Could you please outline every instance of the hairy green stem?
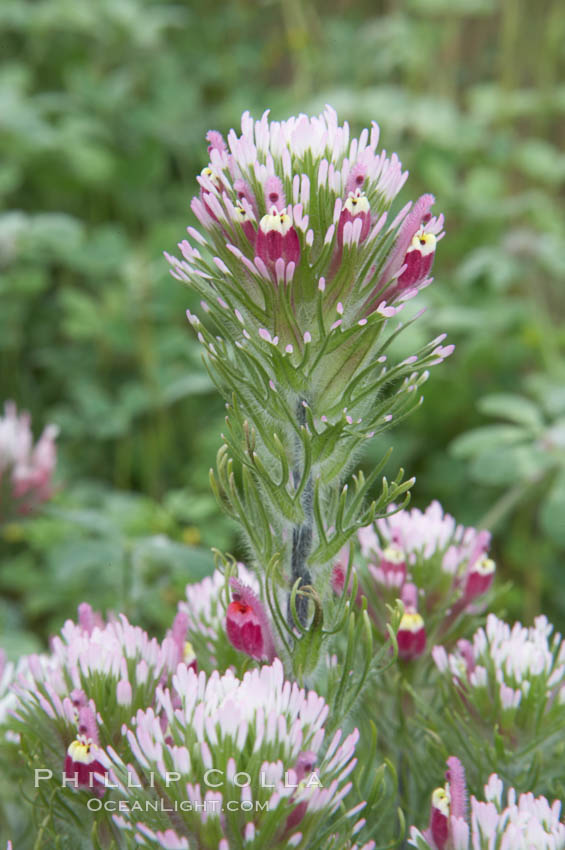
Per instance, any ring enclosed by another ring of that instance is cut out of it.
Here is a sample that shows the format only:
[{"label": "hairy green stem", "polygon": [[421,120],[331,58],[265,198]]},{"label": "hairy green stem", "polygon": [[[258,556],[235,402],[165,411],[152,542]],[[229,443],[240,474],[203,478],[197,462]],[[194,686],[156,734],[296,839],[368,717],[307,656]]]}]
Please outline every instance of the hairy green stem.
[{"label": "hairy green stem", "polygon": [[[306,564],[307,559],[312,547],[313,533],[313,482],[311,474],[304,488],[301,500],[305,518],[303,523],[294,526],[292,534],[291,575],[291,584],[294,588],[295,583],[299,581],[298,587],[302,586],[311,585],[312,581],[310,572]],[[306,628],[308,617],[308,598],[297,593],[296,600],[296,611],[300,625]],[[297,406],[297,419],[300,427],[304,427],[306,423],[306,412],[303,399],[299,399]],[[299,488],[302,477],[301,467],[297,459],[293,469],[293,479],[295,488]],[[294,624],[289,592],[288,603],[288,620],[291,626]],[[300,440],[296,438],[296,458],[298,458],[302,448]]]}]

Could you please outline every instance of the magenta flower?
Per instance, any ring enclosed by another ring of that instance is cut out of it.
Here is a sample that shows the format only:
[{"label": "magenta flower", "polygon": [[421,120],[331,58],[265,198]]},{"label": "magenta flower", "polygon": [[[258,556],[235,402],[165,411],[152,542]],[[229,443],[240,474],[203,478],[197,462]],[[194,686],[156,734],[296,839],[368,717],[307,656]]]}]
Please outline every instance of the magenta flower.
[{"label": "magenta flower", "polygon": [[[237,656],[240,650],[228,636],[226,628],[226,609],[229,603],[229,599],[225,575],[217,569],[212,575],[199,582],[186,585],[186,599],[181,601],[172,628],[168,634],[176,648],[176,663],[183,662],[196,669],[211,672],[215,669],[222,671],[242,660],[242,656]],[[258,598],[260,591],[259,583],[251,571],[239,562],[237,566],[237,579]]]},{"label": "magenta flower", "polygon": [[417,610],[417,598],[418,592],[416,586],[410,582],[402,587],[402,599],[405,609],[397,634],[398,656],[404,660],[409,660],[419,657],[425,651],[426,643],[426,632],[424,620]]},{"label": "magenta flower", "polygon": [[230,583],[232,590],[233,601],[228,606],[226,617],[226,632],[231,643],[238,650],[257,660],[265,660],[271,664],[276,654],[270,623],[262,603],[253,591],[237,579],[231,578]]},{"label": "magenta flower", "polygon": [[105,792],[104,783],[94,775],[100,773],[103,777],[106,771],[97,756],[100,751],[98,743],[98,736],[95,715],[91,706],[85,706],[79,709],[79,716],[78,735],[68,747],[64,765],[64,772],[67,778],[74,779],[76,787],[92,789],[96,794],[101,795]]},{"label": "magenta flower", "polygon": [[494,560],[482,555],[468,565],[468,567],[465,581],[464,598],[465,603],[467,604],[477,597],[486,593],[492,584],[496,567]]},{"label": "magenta flower", "polygon": [[424,838],[437,850],[447,850],[456,846],[454,842],[455,836],[460,830],[460,823],[465,823],[467,812],[467,805],[465,773],[463,766],[457,758],[452,756],[447,761],[448,769],[446,773],[447,783],[445,787],[438,788],[433,792],[431,804],[429,829],[424,833]]}]

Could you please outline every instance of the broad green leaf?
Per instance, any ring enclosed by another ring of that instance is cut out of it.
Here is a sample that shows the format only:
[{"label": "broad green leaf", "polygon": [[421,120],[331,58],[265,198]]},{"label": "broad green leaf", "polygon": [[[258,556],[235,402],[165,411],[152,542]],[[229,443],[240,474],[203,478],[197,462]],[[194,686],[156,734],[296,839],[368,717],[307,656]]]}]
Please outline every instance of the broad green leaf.
[{"label": "broad green leaf", "polygon": [[530,434],[525,428],[513,425],[490,425],[471,430],[457,437],[450,445],[450,451],[455,457],[468,458],[499,446],[507,446],[525,442],[530,439]]},{"label": "broad green leaf", "polygon": [[538,406],[530,400],[517,394],[503,393],[498,393],[483,397],[478,404],[479,410],[486,415],[495,416],[509,420],[519,425],[538,430],[543,426],[543,417]]},{"label": "broad green leaf", "polygon": [[490,449],[477,455],[471,463],[470,473],[474,481],[486,484],[507,485],[520,481],[535,480],[543,475],[550,461],[546,453],[533,447],[521,445],[509,445]]}]

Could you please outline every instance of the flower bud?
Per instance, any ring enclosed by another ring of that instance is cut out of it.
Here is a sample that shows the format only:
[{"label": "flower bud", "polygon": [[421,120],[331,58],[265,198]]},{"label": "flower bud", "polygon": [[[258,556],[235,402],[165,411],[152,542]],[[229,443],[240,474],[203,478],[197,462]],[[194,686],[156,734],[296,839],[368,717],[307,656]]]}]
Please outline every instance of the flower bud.
[{"label": "flower bud", "polygon": [[233,600],[228,606],[226,618],[226,630],[228,638],[234,647],[258,661],[267,660],[270,664],[274,659],[276,654],[270,625],[262,603],[251,589],[243,584],[238,579],[232,578],[230,584],[232,588]]},{"label": "flower bud", "polygon": [[448,769],[446,775],[449,785],[450,805],[450,815],[455,818],[466,819],[467,815],[467,793],[464,767],[459,759],[454,756],[450,756],[447,761],[447,765]]},{"label": "flower bud", "polygon": [[426,645],[426,633],[424,621],[420,614],[415,611],[408,611],[403,614],[397,635],[398,649],[399,657],[405,660],[410,660],[419,656],[424,652]]},{"label": "flower bud", "polygon": [[126,706],[130,706],[132,701],[132,690],[131,685],[127,679],[122,679],[117,683],[116,690],[116,698],[119,705]]},{"label": "flower bud", "polygon": [[273,175],[266,180],[264,188],[265,204],[268,209],[275,210],[275,212],[282,212],[286,202],[282,181],[278,177]]},{"label": "flower bud", "polygon": [[217,131],[211,130],[206,133],[206,138],[209,143],[208,149],[208,153],[212,153],[212,150],[216,150],[221,153],[227,152],[226,145],[222,135]]}]

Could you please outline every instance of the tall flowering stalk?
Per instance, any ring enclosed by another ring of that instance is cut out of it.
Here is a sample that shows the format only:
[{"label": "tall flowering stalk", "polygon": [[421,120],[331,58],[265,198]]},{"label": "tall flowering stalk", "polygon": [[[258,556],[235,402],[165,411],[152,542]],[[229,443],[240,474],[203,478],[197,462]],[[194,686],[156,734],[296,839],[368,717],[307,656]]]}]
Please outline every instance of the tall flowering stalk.
[{"label": "tall flowering stalk", "polygon": [[[331,561],[356,532],[382,514],[389,502],[406,494],[413,481],[403,481],[402,471],[392,485],[383,480],[381,494],[368,505],[365,501],[386,460],[367,479],[360,473],[348,481],[346,476],[365,442],[409,413],[421,400],[421,388],[430,366],[442,361],[451,351],[441,336],[401,363],[389,358],[389,349],[402,326],[397,319],[407,301],[427,285],[437,242],[442,236],[443,217],[432,217],[433,196],[425,195],[392,218],[388,211],[407,177],[396,155],[377,150],[379,134],[376,124],[351,140],[348,125],[339,126],[334,111],[328,107],[320,117],[301,116],[282,122],[270,122],[267,113],[257,122],[244,113],[241,136],[232,129],[225,140],[216,130],[208,134],[210,162],[198,178],[199,190],[191,205],[201,227],[188,227],[188,238],[179,243],[181,259],[166,254],[176,278],[189,284],[201,297],[202,317],[187,313],[205,351],[209,371],[226,400],[226,428],[211,485],[225,510],[242,524],[264,584],[264,593],[278,637],[279,650],[300,676],[317,663],[321,641],[312,637],[328,619]],[[309,652],[293,653],[297,639],[309,643]]]}]

